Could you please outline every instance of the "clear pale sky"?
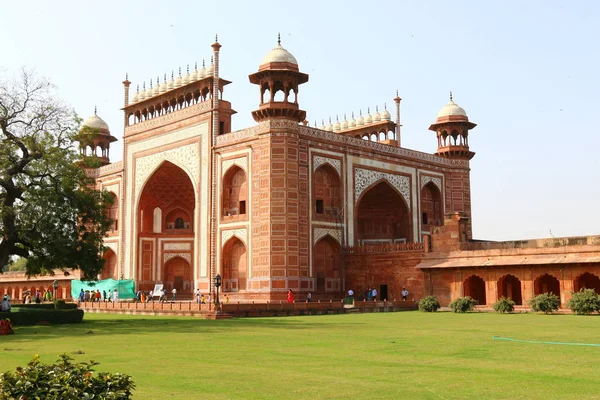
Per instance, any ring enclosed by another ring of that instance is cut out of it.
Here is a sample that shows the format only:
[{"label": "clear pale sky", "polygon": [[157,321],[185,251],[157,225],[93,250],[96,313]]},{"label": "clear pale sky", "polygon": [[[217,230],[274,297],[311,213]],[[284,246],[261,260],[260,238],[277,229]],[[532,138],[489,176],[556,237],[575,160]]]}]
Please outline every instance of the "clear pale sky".
[{"label": "clear pale sky", "polygon": [[[558,236],[600,234],[600,165],[597,154],[600,144],[597,120],[600,107],[600,2],[588,1],[295,1],[64,1],[0,1],[0,74],[14,75],[24,66],[54,82],[60,96],[85,118],[93,114],[94,104],[116,138],[122,138],[123,84],[126,71],[133,86],[165,74],[209,58],[216,32],[221,46],[221,77],[232,81],[223,94],[238,112],[233,118],[233,130],[254,125],[250,112],[258,106],[259,89],[248,82],[248,74],[255,72],[261,59],[276,43],[277,33],[281,31],[283,46],[297,57],[301,71],[310,74],[310,81],[299,89],[299,102],[312,126],[313,121],[353,112],[386,104],[392,113],[396,88],[402,98],[402,147],[433,153],[436,148],[435,134],[427,129],[447,102],[449,90],[478,126],[470,133],[470,146],[477,154],[471,162],[472,205],[474,238],[504,240]],[[121,160],[121,139],[111,150],[111,161]]]}]

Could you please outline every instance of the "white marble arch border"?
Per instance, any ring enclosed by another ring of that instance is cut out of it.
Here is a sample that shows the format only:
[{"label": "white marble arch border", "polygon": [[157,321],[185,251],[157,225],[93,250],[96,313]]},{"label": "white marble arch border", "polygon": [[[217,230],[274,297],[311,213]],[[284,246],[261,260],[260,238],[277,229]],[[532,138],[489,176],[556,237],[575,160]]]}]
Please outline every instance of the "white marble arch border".
[{"label": "white marble arch border", "polygon": [[180,252],[178,253],[164,253],[163,256],[163,264],[170,260],[174,258],[179,257],[185,260],[191,265],[191,253],[189,252]]},{"label": "white marble arch border", "polygon": [[339,177],[341,178],[342,177],[341,166],[341,160],[323,156],[319,155],[313,155],[313,172],[314,172],[321,166],[325,164],[328,164],[332,166],[337,172]]},{"label": "white marble arch border", "polygon": [[421,175],[420,179],[421,181],[420,189],[423,189],[424,186],[431,182],[442,192],[443,191],[442,186],[442,179],[439,177],[434,177],[425,175]]},{"label": "white marble arch border", "polygon": [[239,157],[231,159],[227,159],[222,161],[221,170],[221,178],[223,178],[227,172],[231,167],[235,165],[241,168],[246,174],[247,177],[248,173],[248,160],[247,156],[241,156],[243,157]]},{"label": "white marble arch border", "polygon": [[313,246],[317,245],[317,242],[326,236],[329,235],[336,240],[337,240],[338,244],[342,245],[341,234],[342,234],[341,229],[337,228],[333,228],[315,227],[313,230]]},{"label": "white marble arch border", "polygon": [[224,245],[234,236],[243,242],[247,249],[248,246],[247,228],[236,228],[238,229],[221,230],[221,249],[223,249]]},{"label": "white marble arch border", "polygon": [[409,212],[411,209],[412,204],[411,201],[410,177],[393,173],[361,168],[355,168],[355,203],[357,202],[363,192],[374,183],[380,180],[385,180],[398,190],[406,202]]}]

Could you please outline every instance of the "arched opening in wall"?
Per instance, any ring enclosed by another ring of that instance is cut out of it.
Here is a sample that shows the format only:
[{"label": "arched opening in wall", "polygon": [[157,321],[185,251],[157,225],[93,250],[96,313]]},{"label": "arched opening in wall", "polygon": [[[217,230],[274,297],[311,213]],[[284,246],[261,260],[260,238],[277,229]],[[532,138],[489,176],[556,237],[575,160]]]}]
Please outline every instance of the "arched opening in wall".
[{"label": "arched opening in wall", "polygon": [[[156,233],[171,234],[175,233],[179,234],[184,233],[191,234],[194,229],[193,219],[195,204],[195,197],[193,184],[187,174],[178,166],[166,161],[156,170],[146,183],[140,197],[138,212],[139,220],[139,230],[140,234]],[[174,223],[177,218],[182,218],[188,232],[183,232],[175,229]],[[155,222],[155,217],[163,220]],[[154,229],[164,227],[167,229]]]},{"label": "arched opening in wall", "polygon": [[340,291],[342,287],[341,282],[342,278],[341,273],[341,248],[338,242],[330,236],[328,235],[318,241],[314,247],[313,256],[313,277],[315,280],[315,292],[325,292]]},{"label": "arched opening in wall", "polygon": [[369,140],[369,136],[366,134],[362,136],[363,141],[364,140],[368,140],[367,141]]},{"label": "arched opening in wall", "polygon": [[458,139],[459,135],[459,133],[455,130],[454,129],[451,133],[452,140],[452,144],[454,145],[458,145],[459,143]]},{"label": "arched opening in wall", "polygon": [[559,280],[555,277],[551,275],[546,273],[538,277],[534,282],[534,295],[544,294],[547,293],[552,293],[560,298],[560,284]]},{"label": "arched opening in wall", "polygon": [[247,254],[246,247],[243,242],[234,236],[223,246],[222,257],[223,292],[233,291],[231,292],[246,290],[247,286],[248,271],[247,264]]},{"label": "arched opening in wall", "polygon": [[510,298],[514,301],[516,305],[522,305],[522,300],[521,281],[516,277],[509,274],[502,277],[498,280],[498,297]]},{"label": "arched opening in wall", "polygon": [[464,295],[469,296],[477,301],[479,305],[483,305],[487,304],[486,299],[486,294],[485,281],[480,277],[476,275],[472,275],[465,280],[463,285],[464,289]]},{"label": "arched opening in wall", "polygon": [[169,210],[166,214],[165,219],[165,226],[168,233],[175,231],[179,233],[191,232],[191,225],[192,217],[185,208],[176,206]]},{"label": "arched opening in wall", "polygon": [[108,194],[110,195],[111,203],[107,208],[106,212],[108,217],[112,220],[109,230],[111,232],[117,232],[119,227],[118,222],[118,216],[119,202],[117,197],[115,193],[111,192]]},{"label": "arched opening in wall", "polygon": [[177,289],[177,293],[192,293],[194,284],[193,279],[193,273],[189,262],[181,257],[177,256],[167,261],[164,267],[163,282],[170,294],[173,288]]},{"label": "arched opening in wall", "polygon": [[314,203],[313,208],[315,217],[319,219],[325,219],[341,223],[342,209],[341,189],[340,178],[336,170],[330,164],[326,163],[318,167],[314,174],[313,193]]},{"label": "arched opening in wall", "polygon": [[356,235],[360,244],[390,243],[400,243],[409,242],[413,241],[410,220],[410,215],[408,207],[404,199],[386,180],[375,184],[363,194],[358,203],[357,212]]},{"label": "arched opening in wall", "polygon": [[383,141],[387,139],[386,134],[385,132],[381,132],[377,135],[379,136],[379,141]]},{"label": "arched opening in wall", "polygon": [[266,102],[270,102],[270,91],[269,87],[267,83],[266,83],[262,85],[261,90],[261,104],[265,103]]},{"label": "arched opening in wall", "polygon": [[595,289],[596,293],[600,293],[600,278],[596,275],[587,272],[577,277],[574,281],[574,292],[578,292],[582,289]]},{"label": "arched opening in wall", "polygon": [[443,221],[442,216],[443,212],[442,207],[442,198],[440,190],[433,182],[428,182],[421,190],[421,230],[429,233],[432,226],[439,226],[443,225]]},{"label": "arched opening in wall", "polygon": [[388,131],[387,134],[387,139],[390,140],[395,140],[395,132],[393,131]]},{"label": "arched opening in wall", "polygon": [[117,258],[115,253],[112,249],[108,249],[104,254],[103,258],[104,260],[104,265],[102,270],[100,274],[100,280],[107,279],[117,279],[116,270]]},{"label": "arched opening in wall", "polygon": [[373,132],[370,136],[370,140],[374,142],[377,142],[378,139],[376,134],[374,133]]},{"label": "arched opening in wall", "polygon": [[292,88],[292,89],[289,90],[288,101],[293,103],[297,103],[297,94],[296,90]]},{"label": "arched opening in wall", "polygon": [[234,165],[226,173],[223,179],[222,206],[222,216],[246,215],[247,209],[248,192],[246,175],[243,169]]},{"label": "arched opening in wall", "polygon": [[444,146],[448,146],[449,144],[448,140],[448,135],[447,131],[442,131],[442,136],[441,134],[442,141],[442,145]]}]

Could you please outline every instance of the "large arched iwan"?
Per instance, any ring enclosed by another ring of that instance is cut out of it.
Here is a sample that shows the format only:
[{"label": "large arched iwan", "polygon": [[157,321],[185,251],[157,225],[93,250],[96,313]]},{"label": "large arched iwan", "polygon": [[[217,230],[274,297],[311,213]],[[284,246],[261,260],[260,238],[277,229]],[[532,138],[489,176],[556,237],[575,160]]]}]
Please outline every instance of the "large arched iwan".
[{"label": "large arched iwan", "polygon": [[407,204],[402,196],[386,181],[380,181],[363,194],[359,201],[356,216],[356,236],[361,244],[377,243],[412,242],[412,238],[411,219]]},{"label": "large arched iwan", "polygon": [[431,226],[440,226],[443,224],[442,213],[442,198],[439,188],[432,182],[430,182],[421,189],[421,221],[422,231],[429,232]]},{"label": "large arched iwan", "polygon": [[248,191],[246,173],[240,167],[233,165],[226,173],[223,179],[222,206],[222,216],[241,215],[246,215],[247,211]]},{"label": "large arched iwan", "polygon": [[112,249],[108,249],[104,254],[104,265],[102,271],[100,275],[100,279],[117,279],[116,272],[116,267],[117,259],[116,255]]},{"label": "large arched iwan", "polygon": [[315,280],[315,291],[322,293],[342,290],[341,285],[341,248],[338,242],[329,235],[327,235],[319,240],[314,247],[313,256],[313,277]]},{"label": "large arched iwan", "polygon": [[223,291],[228,292],[242,291],[247,289],[248,268],[247,267],[247,252],[246,247],[243,242],[234,236],[224,245],[222,253],[222,267]]},{"label": "large arched iwan", "polygon": [[522,300],[521,281],[516,277],[509,274],[504,276],[499,279],[497,284],[498,294],[498,298],[503,297],[512,299],[516,305],[522,305]]}]

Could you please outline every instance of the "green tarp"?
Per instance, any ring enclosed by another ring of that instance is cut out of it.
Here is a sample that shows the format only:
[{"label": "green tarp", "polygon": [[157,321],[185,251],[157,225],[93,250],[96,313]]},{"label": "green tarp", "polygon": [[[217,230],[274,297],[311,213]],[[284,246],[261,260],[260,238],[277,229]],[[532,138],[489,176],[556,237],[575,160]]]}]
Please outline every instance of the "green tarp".
[{"label": "green tarp", "polygon": [[131,299],[135,298],[134,284],[134,280],[123,280],[105,279],[107,280],[93,281],[89,281],[71,280],[71,295],[74,300],[78,299],[81,289],[85,291],[92,290],[96,291],[100,290],[101,294],[105,290],[110,299],[112,298],[112,294],[116,288],[119,294],[119,299]]}]

